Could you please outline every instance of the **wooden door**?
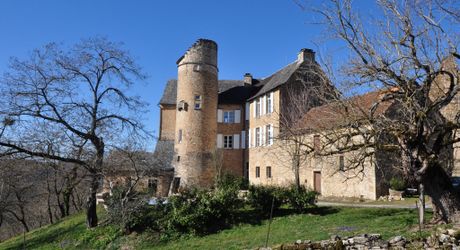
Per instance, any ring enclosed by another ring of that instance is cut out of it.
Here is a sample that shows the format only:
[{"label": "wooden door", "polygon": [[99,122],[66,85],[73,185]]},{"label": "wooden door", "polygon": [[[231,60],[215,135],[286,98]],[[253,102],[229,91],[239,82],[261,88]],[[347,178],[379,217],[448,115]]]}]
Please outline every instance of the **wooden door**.
[{"label": "wooden door", "polygon": [[319,193],[321,193],[321,172],[314,172],[314,190]]}]

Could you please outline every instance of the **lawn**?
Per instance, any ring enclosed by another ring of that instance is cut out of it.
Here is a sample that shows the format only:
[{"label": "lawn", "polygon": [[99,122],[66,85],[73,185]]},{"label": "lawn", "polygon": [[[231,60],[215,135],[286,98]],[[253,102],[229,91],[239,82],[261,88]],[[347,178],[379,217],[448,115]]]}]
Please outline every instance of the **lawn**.
[{"label": "lawn", "polygon": [[[265,244],[268,226],[268,220],[259,220],[248,211],[247,223],[210,235],[202,237],[186,237],[168,242],[160,243],[148,233],[134,234],[127,236],[121,236],[112,226],[102,226],[92,230],[86,230],[84,222],[84,214],[78,214],[56,224],[39,229],[27,234],[25,244],[28,249],[118,249],[124,246],[130,246],[134,249],[239,249],[254,248]],[[417,223],[417,213],[413,210],[393,209],[357,208],[337,208],[323,207],[314,209],[308,214],[293,214],[288,210],[284,210],[273,219],[269,241],[269,245],[293,242],[298,239],[305,239],[316,240],[327,239],[334,234],[344,236],[365,233],[380,233],[385,239],[395,235],[403,235],[410,238],[417,235],[409,230]],[[0,244],[0,249],[15,249],[24,247],[22,237],[17,237]],[[103,212],[99,212],[104,218]]]}]

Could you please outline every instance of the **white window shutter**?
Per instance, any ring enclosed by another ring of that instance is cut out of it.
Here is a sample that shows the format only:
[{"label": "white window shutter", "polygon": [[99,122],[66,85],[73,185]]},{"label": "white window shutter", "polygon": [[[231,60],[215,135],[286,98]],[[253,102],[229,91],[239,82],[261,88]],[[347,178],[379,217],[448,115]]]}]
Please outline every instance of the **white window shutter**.
[{"label": "white window shutter", "polygon": [[246,131],[242,131],[241,134],[241,148],[244,149],[246,148]]},{"label": "white window shutter", "polygon": [[264,146],[266,143],[265,144],[266,130],[266,126],[262,126],[260,130],[261,132],[260,140],[261,139],[260,145]]},{"label": "white window shutter", "polygon": [[270,108],[271,112],[274,112],[274,108],[273,110],[274,104],[274,97],[273,92],[270,92],[270,100],[271,100],[270,104]]},{"label": "white window shutter", "polygon": [[235,123],[240,123],[241,117],[241,110],[235,110]]},{"label": "white window shutter", "polygon": [[251,135],[251,130],[249,127],[248,132],[248,148],[251,148],[252,147],[251,140],[252,140]]},{"label": "white window shutter", "polygon": [[223,148],[223,136],[222,134],[218,134],[217,137],[217,148]]},{"label": "white window shutter", "polygon": [[222,109],[218,109],[217,114],[218,118],[218,122],[221,123],[222,123],[223,119],[223,113]]},{"label": "white window shutter", "polygon": [[264,115],[266,114],[266,95],[263,95],[261,98],[261,103],[260,101],[261,105],[261,114]]},{"label": "white window shutter", "polygon": [[240,135],[238,134],[234,134],[233,137],[233,148],[235,149],[239,149],[240,147]]},{"label": "white window shutter", "polygon": [[253,107],[253,117],[256,118],[256,112],[257,108],[256,107],[258,103],[257,104],[256,98],[252,103],[251,107],[252,105]]},{"label": "white window shutter", "polygon": [[250,107],[249,109],[250,105],[249,102],[246,102],[245,107],[245,120],[249,120],[250,112]]}]

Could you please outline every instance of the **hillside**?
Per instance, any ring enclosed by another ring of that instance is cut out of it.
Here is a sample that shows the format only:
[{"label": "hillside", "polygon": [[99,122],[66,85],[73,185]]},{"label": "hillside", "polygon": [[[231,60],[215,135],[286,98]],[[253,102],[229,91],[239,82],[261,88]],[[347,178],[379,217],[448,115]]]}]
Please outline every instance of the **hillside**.
[{"label": "hillside", "polygon": [[[268,220],[256,221],[250,221],[246,224],[203,237],[188,237],[168,242],[159,242],[158,238],[148,233],[135,233],[128,236],[123,236],[112,226],[100,226],[93,230],[87,230],[84,222],[85,218],[84,214],[76,214],[58,223],[40,228],[25,235],[25,249],[121,249],[174,249],[231,249],[254,248],[265,244]],[[273,245],[288,242],[293,242],[298,239],[306,239],[315,240],[326,239],[335,234],[343,236],[364,233],[381,233],[384,239],[396,235],[403,235],[410,238],[417,235],[411,230],[417,222],[416,212],[412,210],[394,209],[346,208],[335,208],[321,207],[308,214],[294,215],[287,211],[273,220],[269,245]],[[21,236],[0,243],[0,249],[13,249],[24,248],[23,237]],[[104,221],[105,214],[100,210],[101,221]]]}]

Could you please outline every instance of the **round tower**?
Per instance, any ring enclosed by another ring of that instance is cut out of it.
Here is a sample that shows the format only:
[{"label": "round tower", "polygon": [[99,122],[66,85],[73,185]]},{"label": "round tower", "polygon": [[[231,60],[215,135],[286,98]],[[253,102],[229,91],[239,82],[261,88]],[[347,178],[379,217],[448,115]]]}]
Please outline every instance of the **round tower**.
[{"label": "round tower", "polygon": [[175,152],[176,156],[174,160],[175,170],[175,178],[176,186],[185,187],[197,186],[204,187],[210,187],[213,183],[216,171],[216,158],[217,120],[218,86],[217,49],[217,44],[213,41],[199,38],[177,62],[178,68],[177,97]]}]

